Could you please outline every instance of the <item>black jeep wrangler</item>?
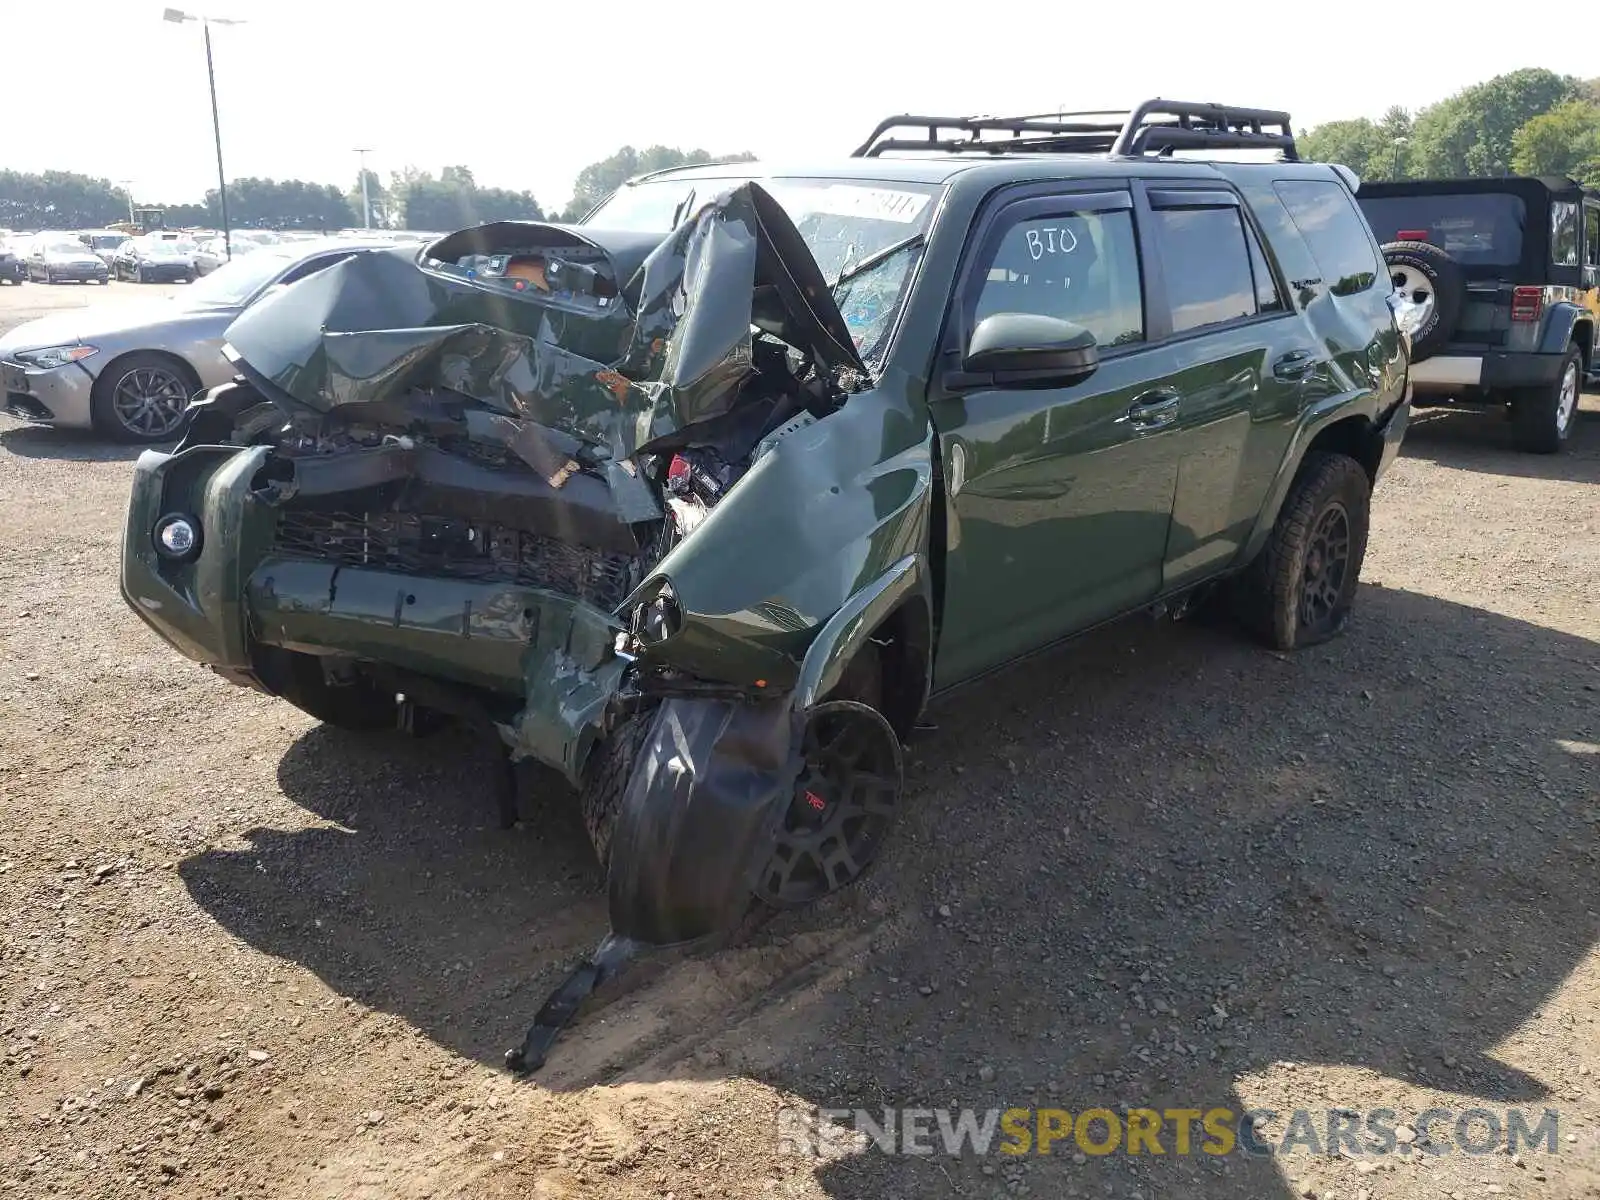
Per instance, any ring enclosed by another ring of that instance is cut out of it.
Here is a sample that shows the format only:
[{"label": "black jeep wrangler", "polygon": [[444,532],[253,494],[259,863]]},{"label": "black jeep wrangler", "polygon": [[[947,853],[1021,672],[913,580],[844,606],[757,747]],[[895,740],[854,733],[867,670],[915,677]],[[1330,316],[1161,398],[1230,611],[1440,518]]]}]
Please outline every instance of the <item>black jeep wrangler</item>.
[{"label": "black jeep wrangler", "polygon": [[1600,279],[1600,198],[1565,177],[1512,177],[1363,183],[1356,197],[1383,249],[1397,293],[1417,306],[1410,377],[1416,406],[1453,403],[1503,408],[1514,424],[1519,446],[1536,453],[1558,453],[1570,437],[1584,381],[1594,377],[1594,335]]}]

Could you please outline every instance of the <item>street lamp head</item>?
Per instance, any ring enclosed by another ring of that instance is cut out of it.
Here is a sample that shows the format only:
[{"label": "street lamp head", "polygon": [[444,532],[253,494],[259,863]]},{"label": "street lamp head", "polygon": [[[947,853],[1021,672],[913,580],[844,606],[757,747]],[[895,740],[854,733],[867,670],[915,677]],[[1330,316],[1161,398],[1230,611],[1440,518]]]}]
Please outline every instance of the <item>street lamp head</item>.
[{"label": "street lamp head", "polygon": [[244,20],[231,18],[209,17],[203,14],[191,14],[178,9],[166,8],[163,13],[163,21],[175,23],[182,23],[188,21],[200,21],[206,24],[228,26],[245,24]]}]

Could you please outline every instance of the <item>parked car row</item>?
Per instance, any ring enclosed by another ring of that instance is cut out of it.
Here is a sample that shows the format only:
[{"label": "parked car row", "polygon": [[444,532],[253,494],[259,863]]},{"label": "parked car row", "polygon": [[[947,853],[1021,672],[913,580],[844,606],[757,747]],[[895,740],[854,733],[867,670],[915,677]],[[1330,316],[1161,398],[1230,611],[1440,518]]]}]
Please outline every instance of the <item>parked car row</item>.
[{"label": "parked car row", "polygon": [[[124,442],[158,442],[172,437],[195,393],[231,378],[234,370],[222,353],[224,332],[237,315],[257,299],[346,257],[381,244],[346,239],[321,240],[263,246],[218,268],[182,293],[150,305],[95,305],[29,321],[0,338],[0,380],[4,385],[4,411],[21,419],[96,431]],[[144,245],[137,260],[117,257],[118,271],[188,277],[183,249],[171,249],[163,259],[159,239]]]},{"label": "parked car row", "polygon": [[[281,232],[255,229],[233,229],[226,237],[216,230],[155,230],[137,235],[113,228],[82,230],[49,230],[20,234],[0,230],[0,284],[19,284],[30,281],[52,284],[72,282],[104,284],[113,279],[137,283],[191,282],[218,269],[232,258],[240,258],[264,246],[318,242],[330,236],[306,231]],[[331,236],[346,240],[368,240],[385,244],[433,240],[442,235],[410,231],[378,231],[344,230]]]}]

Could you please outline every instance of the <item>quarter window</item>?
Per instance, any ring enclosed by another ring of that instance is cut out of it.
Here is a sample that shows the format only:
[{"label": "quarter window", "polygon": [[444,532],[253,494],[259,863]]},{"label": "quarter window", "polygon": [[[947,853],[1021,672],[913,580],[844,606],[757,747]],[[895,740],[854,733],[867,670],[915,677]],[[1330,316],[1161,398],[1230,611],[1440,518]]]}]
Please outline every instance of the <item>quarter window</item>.
[{"label": "quarter window", "polygon": [[1288,180],[1275,182],[1274,188],[1306,242],[1324,280],[1335,295],[1349,295],[1368,289],[1383,273],[1368,229],[1345,188],[1336,182],[1315,180]]},{"label": "quarter window", "polygon": [[1238,208],[1232,207],[1158,209],[1153,213],[1157,247],[1166,283],[1174,334],[1253,316],[1258,309],[1249,253]]},{"label": "quarter window", "polygon": [[1140,342],[1145,337],[1137,250],[1131,211],[1123,209],[1105,211],[1073,212],[1016,221],[1001,236],[981,277],[984,281],[975,306],[974,323],[997,313],[1030,313],[1071,321],[1090,331],[1102,347]]},{"label": "quarter window", "polygon": [[1586,207],[1584,211],[1585,229],[1585,264],[1591,268],[1600,267],[1600,207]]},{"label": "quarter window", "polygon": [[1557,201],[1551,204],[1551,261],[1554,266],[1578,266],[1578,207],[1575,203]]}]

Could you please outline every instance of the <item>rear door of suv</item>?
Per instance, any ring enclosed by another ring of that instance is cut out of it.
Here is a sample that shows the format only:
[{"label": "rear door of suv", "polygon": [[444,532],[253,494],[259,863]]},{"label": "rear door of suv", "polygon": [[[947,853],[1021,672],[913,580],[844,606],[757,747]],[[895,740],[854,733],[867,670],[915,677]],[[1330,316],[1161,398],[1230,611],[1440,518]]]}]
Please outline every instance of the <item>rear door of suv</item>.
[{"label": "rear door of suv", "polygon": [[1174,429],[1179,456],[1171,527],[1163,559],[1162,591],[1173,591],[1217,573],[1236,559],[1253,527],[1276,460],[1269,463],[1257,451],[1277,438],[1261,439],[1260,432],[1293,427],[1310,385],[1326,375],[1327,355],[1287,301],[1284,286],[1264,252],[1260,233],[1238,193],[1224,181],[1171,181],[1154,176],[1140,182],[1141,220],[1152,257],[1151,326],[1168,347],[1172,370],[1168,386],[1180,397]]}]

